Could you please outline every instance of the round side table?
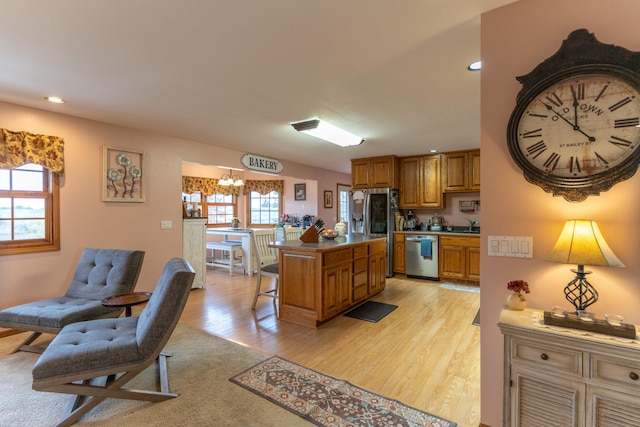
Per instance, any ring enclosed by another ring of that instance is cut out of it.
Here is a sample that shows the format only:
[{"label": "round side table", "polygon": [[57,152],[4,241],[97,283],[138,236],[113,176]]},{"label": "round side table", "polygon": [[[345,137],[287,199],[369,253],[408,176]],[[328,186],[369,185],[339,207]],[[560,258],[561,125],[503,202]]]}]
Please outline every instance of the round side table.
[{"label": "round side table", "polygon": [[141,304],[147,302],[150,298],[152,294],[149,292],[132,292],[134,293],[129,293],[112,296],[102,299],[101,303],[103,306],[116,307],[125,307],[125,313],[126,317],[130,317],[132,313],[131,312],[131,306]]}]

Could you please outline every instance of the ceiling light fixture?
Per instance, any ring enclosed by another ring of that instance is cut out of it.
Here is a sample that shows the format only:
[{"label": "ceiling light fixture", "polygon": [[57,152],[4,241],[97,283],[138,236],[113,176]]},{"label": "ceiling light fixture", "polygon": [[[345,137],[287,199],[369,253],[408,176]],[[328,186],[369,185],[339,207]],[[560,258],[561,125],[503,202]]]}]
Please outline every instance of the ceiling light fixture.
[{"label": "ceiling light fixture", "polygon": [[231,168],[229,174],[224,174],[218,181],[218,185],[223,186],[236,186],[236,187],[244,185],[244,183],[242,179],[237,175],[232,175],[232,173]]},{"label": "ceiling light fixture", "polygon": [[311,119],[304,121],[291,123],[292,127],[296,130],[313,136],[343,147],[354,146],[359,145],[365,141],[363,138],[318,119]]},{"label": "ceiling light fixture", "polygon": [[468,66],[468,70],[471,71],[480,71],[482,67],[482,61],[475,61]]},{"label": "ceiling light fixture", "polygon": [[47,96],[43,98],[51,103],[62,104],[66,103],[66,101],[62,98],[55,96]]}]

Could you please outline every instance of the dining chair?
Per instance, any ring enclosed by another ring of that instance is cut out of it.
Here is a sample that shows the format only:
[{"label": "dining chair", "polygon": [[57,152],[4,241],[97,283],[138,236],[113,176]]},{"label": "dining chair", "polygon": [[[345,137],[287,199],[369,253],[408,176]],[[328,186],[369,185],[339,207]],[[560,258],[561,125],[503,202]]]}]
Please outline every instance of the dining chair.
[{"label": "dining chair", "polygon": [[[274,298],[274,303],[278,297],[279,265],[278,254],[276,250],[269,247],[269,244],[276,241],[275,229],[254,229],[251,234],[251,240],[257,268],[257,278],[255,291],[252,306],[254,311],[259,296],[266,296]],[[262,276],[273,278],[274,286],[266,290],[261,290],[262,282]]]},{"label": "dining chair", "polygon": [[301,236],[302,228],[300,227],[285,227],[284,229],[285,239],[286,241],[299,240],[300,234]]}]

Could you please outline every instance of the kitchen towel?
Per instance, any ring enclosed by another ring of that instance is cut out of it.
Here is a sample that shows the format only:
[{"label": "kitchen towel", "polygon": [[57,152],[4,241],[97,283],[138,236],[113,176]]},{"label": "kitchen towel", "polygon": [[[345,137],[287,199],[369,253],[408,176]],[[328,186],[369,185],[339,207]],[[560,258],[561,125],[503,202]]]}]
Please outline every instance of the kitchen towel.
[{"label": "kitchen towel", "polygon": [[420,243],[421,245],[420,249],[420,253],[422,257],[431,258],[432,256],[432,243],[431,239],[427,238],[422,238]]}]

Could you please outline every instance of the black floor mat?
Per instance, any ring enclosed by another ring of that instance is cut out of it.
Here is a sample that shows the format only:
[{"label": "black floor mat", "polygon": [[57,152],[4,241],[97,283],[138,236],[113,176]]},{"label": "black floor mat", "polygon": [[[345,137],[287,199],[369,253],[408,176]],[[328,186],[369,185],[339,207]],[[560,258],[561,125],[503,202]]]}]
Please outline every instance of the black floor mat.
[{"label": "black floor mat", "polygon": [[346,313],[343,315],[345,316],[376,323],[397,308],[399,306],[372,301],[368,301]]},{"label": "black floor mat", "polygon": [[477,313],[472,323],[472,324],[476,326],[480,326],[480,309],[478,309]]}]

